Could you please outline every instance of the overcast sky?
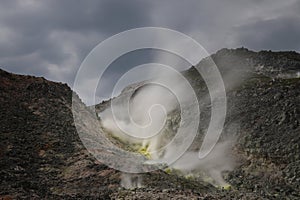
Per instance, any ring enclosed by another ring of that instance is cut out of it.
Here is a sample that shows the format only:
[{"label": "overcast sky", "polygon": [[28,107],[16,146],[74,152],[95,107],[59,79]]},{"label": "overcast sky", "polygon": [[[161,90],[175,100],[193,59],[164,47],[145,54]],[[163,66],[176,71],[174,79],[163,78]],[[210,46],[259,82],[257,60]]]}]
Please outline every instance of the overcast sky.
[{"label": "overcast sky", "polygon": [[79,1],[69,0],[2,0],[0,4],[0,67],[12,72],[46,77],[51,80],[66,82],[72,86],[76,72],[85,56],[101,41],[117,33],[133,28],[149,26],[158,26],[173,29],[184,33],[196,39],[210,54],[223,47],[234,48],[242,46],[255,50],[269,49],[276,50],[293,50],[300,51],[300,0],[294,0],[158,0],[83,0]]}]

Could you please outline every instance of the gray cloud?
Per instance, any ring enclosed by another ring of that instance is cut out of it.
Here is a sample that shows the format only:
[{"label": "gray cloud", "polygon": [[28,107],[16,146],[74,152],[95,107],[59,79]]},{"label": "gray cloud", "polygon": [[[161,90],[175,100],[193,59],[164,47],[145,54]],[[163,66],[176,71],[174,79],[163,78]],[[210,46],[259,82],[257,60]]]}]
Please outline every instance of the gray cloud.
[{"label": "gray cloud", "polygon": [[13,72],[45,76],[51,79],[66,82],[71,85],[77,68],[79,67],[80,63],[92,48],[107,37],[122,31],[132,28],[142,26],[148,24],[149,19],[142,8],[145,6],[150,9],[147,3],[140,3],[136,0],[127,2],[123,1],[69,1],[38,1],[30,0],[28,1],[7,1],[1,2],[0,13],[0,65],[6,69]]},{"label": "gray cloud", "polygon": [[236,32],[240,33],[236,38],[238,43],[253,49],[260,50],[264,49],[283,50],[300,50],[300,41],[299,37],[300,33],[300,25],[299,27],[300,18],[282,18],[280,19],[275,19],[265,20],[241,26],[237,28]]},{"label": "gray cloud", "polygon": [[[44,1],[32,0],[12,0],[8,1],[1,1],[0,6],[0,66],[9,71],[25,74],[31,74],[39,76],[44,76],[49,79],[65,82],[72,86],[75,74],[82,61],[92,48],[109,36],[128,29],[146,26],[157,26],[175,29],[191,36],[197,40],[211,53],[223,47],[233,48],[243,46],[258,50],[263,49],[286,50],[300,50],[299,40],[300,2],[296,0],[191,0],[184,1],[178,0],[147,1],[133,0],[83,0],[79,1],[67,0],[48,0]],[[138,64],[150,60],[144,56],[137,58],[132,57],[127,59],[139,59]],[[119,76],[122,70],[116,68],[112,75]]]}]

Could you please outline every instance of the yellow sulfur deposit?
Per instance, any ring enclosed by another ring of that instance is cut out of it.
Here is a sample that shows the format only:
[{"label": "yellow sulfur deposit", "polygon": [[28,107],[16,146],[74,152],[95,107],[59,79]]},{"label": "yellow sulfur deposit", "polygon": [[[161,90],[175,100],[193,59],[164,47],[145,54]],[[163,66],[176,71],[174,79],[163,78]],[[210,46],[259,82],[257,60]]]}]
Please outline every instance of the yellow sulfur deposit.
[{"label": "yellow sulfur deposit", "polygon": [[139,149],[138,148],[138,152],[145,156],[146,158],[151,159],[151,155],[149,151],[148,152],[149,144],[148,144],[144,146]]},{"label": "yellow sulfur deposit", "polygon": [[231,185],[227,184],[228,185],[221,186],[222,189],[227,190],[231,190],[232,189]]},{"label": "yellow sulfur deposit", "polygon": [[169,174],[173,171],[172,170],[171,168],[167,168],[163,170],[168,174]]}]

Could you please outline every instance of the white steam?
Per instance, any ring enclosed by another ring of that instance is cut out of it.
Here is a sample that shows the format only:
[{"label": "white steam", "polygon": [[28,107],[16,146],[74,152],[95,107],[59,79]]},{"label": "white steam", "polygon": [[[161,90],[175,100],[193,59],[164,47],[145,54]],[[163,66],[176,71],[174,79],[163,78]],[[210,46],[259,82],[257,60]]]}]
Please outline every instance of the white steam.
[{"label": "white steam", "polygon": [[171,167],[180,171],[187,175],[199,175],[203,176],[204,174],[212,179],[207,181],[218,186],[222,186],[229,185],[225,181],[222,175],[222,172],[232,171],[234,168],[236,163],[235,160],[231,154],[231,149],[233,142],[229,140],[222,142],[218,143],[210,153],[206,157],[202,159],[198,159],[198,152],[188,152],[183,155],[178,161],[171,165]]},{"label": "white steam", "polygon": [[[160,72],[160,77],[140,84],[136,84],[133,88],[125,90],[119,97],[112,100],[111,107],[100,113],[103,126],[108,131],[124,141],[131,143],[140,143],[151,155],[151,159],[157,159],[161,157],[167,149],[173,146],[178,148],[177,157],[183,153],[193,140],[193,136],[197,135],[197,128],[199,121],[199,109],[195,92],[185,78],[180,73],[169,67],[161,65],[163,68]],[[182,121],[182,125],[174,138],[174,142],[160,150],[161,141],[164,137],[165,132],[163,131],[165,123],[167,119],[167,115],[176,109],[180,109]],[[176,156],[170,156],[167,161],[172,162],[176,160]],[[183,144],[177,145],[178,141]],[[187,132],[194,133],[186,135]]]},{"label": "white steam", "polygon": [[123,173],[121,179],[121,186],[127,189],[139,188],[143,187],[142,184],[142,178],[139,174]]},{"label": "white steam", "polygon": [[[168,74],[162,73],[158,78],[132,86],[123,91],[120,96],[112,100],[110,107],[100,113],[101,122],[103,127],[111,134],[129,145],[135,147],[137,143],[139,148],[135,150],[143,154],[149,159],[148,164],[166,164],[171,168],[179,170],[184,174],[192,174],[196,176],[203,173],[212,179],[211,183],[221,186],[227,185],[222,176],[222,172],[233,170],[235,163],[230,151],[234,141],[231,137],[218,143],[206,157],[199,159],[199,152],[188,150],[195,137],[198,132],[198,128],[200,117],[198,100],[194,91],[183,76],[175,73],[170,74],[168,70]],[[166,142],[167,134],[165,127],[168,116],[173,112],[180,112],[181,121],[177,124],[179,127],[175,129],[176,133],[171,140]],[[121,183],[124,188],[141,187],[141,179],[137,176],[133,174],[123,174]],[[206,140],[215,139],[208,136]],[[217,91],[209,91],[212,93]],[[207,98],[208,94],[204,98]]]}]

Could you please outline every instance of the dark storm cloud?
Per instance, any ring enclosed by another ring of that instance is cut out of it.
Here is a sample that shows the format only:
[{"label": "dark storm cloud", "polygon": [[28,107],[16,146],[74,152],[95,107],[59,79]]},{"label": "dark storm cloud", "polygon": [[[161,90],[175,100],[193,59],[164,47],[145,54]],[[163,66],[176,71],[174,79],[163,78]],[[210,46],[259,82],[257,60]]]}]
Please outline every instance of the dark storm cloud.
[{"label": "dark storm cloud", "polygon": [[239,44],[243,44],[248,47],[253,49],[260,50],[264,49],[283,50],[300,50],[300,38],[299,40],[300,32],[300,25],[299,27],[300,18],[283,18],[281,19],[275,19],[260,21],[252,24],[248,24],[237,28],[236,30],[239,34],[237,38]]},{"label": "dark storm cloud", "polygon": [[[0,65],[10,71],[21,73],[28,73],[36,75],[43,75],[51,79],[72,83],[73,76],[75,73],[75,69],[79,67],[81,61],[94,46],[105,38],[124,30],[149,24],[148,16],[144,12],[142,8],[145,7],[150,10],[150,6],[145,3],[139,3],[139,1],[112,1],[108,0],[104,1],[66,1],[51,0],[47,1],[7,1],[1,2],[0,13]],[[53,71],[53,67],[63,69]],[[74,70],[67,70],[64,68],[69,68]]]},{"label": "dark storm cloud", "polygon": [[[37,30],[40,32],[45,33],[51,30],[59,30],[78,31],[82,32],[89,31],[100,31],[103,33],[113,34],[133,27],[144,25],[148,21],[142,8],[146,7],[150,10],[150,6],[145,3],[141,3],[137,0],[123,1],[118,1],[104,0],[100,1],[94,0],[83,0],[79,1],[67,0],[62,1],[58,0],[47,0],[49,1],[35,2],[36,6],[28,6],[29,8],[23,8],[22,4],[16,2],[15,7],[10,6],[12,13],[4,17],[5,24],[12,26],[26,34],[35,34]],[[36,29],[39,27],[43,29]]]},{"label": "dark storm cloud", "polygon": [[[238,27],[245,27],[257,24],[268,23],[268,20],[272,19],[272,23],[268,25],[268,28],[274,29],[276,28],[272,26],[276,26],[285,20],[291,19],[290,26],[281,26],[279,27],[285,30],[277,30],[283,32],[294,31],[292,26],[299,24],[300,8],[300,1],[294,0],[278,1],[280,0],[205,0],[201,1],[197,0],[191,0],[183,4],[182,1],[174,0],[171,6],[169,1],[163,1],[156,4],[159,4],[152,14],[155,25],[169,27],[181,31],[190,35],[200,42],[209,52],[214,52],[221,48],[225,47],[232,48],[242,46],[248,46],[244,43],[250,44],[250,41],[243,41],[239,38],[246,38],[249,33]],[[252,26],[250,32],[257,32],[267,30],[262,26]],[[251,44],[251,48],[256,49],[262,48],[263,47],[256,42],[257,46]],[[271,38],[269,39],[270,43],[275,42],[279,38]],[[299,51],[299,47],[290,46],[291,49]],[[286,48],[287,45],[282,46],[278,45],[278,48]],[[264,47],[265,48],[269,48],[270,46]]]},{"label": "dark storm cloud", "polygon": [[[44,76],[49,79],[65,82],[72,86],[76,72],[82,61],[92,48],[108,37],[125,30],[138,27],[149,26],[156,26],[170,28],[180,31],[193,37],[211,53],[223,47],[233,48],[243,46],[257,50],[263,49],[286,50],[300,50],[299,41],[300,0],[189,0],[185,1],[179,0],[91,0],[47,0],[43,1],[35,0],[10,0],[0,2],[0,66],[12,72]],[[129,59],[139,59],[138,64],[152,59],[141,56]],[[122,70],[115,69],[111,74],[119,76]]]}]

